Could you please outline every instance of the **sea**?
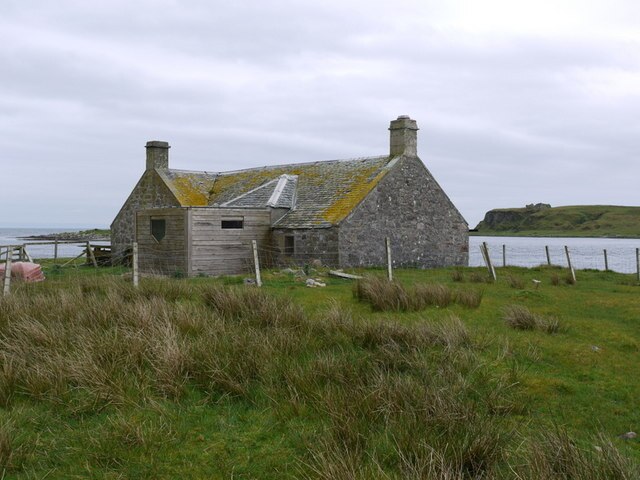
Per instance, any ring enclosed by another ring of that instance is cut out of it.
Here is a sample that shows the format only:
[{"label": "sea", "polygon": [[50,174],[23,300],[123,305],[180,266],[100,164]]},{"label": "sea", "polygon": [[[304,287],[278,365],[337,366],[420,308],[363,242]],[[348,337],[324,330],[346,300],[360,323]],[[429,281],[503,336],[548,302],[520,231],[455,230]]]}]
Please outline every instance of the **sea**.
[{"label": "sea", "polygon": [[532,267],[547,264],[546,245],[549,250],[549,255],[552,265],[568,267],[565,245],[568,249],[572,265],[576,269],[588,269],[605,270],[604,250],[606,250],[609,270],[624,273],[637,273],[637,248],[640,248],[640,239],[556,237],[500,237],[470,236],[469,241],[469,266],[484,266],[484,261],[481,254],[480,246],[483,242],[487,243],[491,261],[495,267],[503,266],[504,260],[508,266]]},{"label": "sea", "polygon": [[[479,248],[483,241],[487,243],[491,259],[495,267],[502,266],[505,259],[508,266],[533,267],[547,263],[545,246],[549,247],[550,258],[553,265],[567,266],[567,260],[564,246],[568,247],[571,260],[575,269],[590,269],[605,270],[604,251],[607,250],[608,266],[610,270],[625,273],[633,273],[637,271],[636,249],[640,247],[640,239],[594,238],[559,237],[502,237],[470,236],[469,241],[469,266],[485,266]],[[0,245],[15,245],[36,242],[27,246],[28,253],[34,258],[54,258],[54,245],[38,244],[36,240],[27,239],[23,237],[79,230],[86,230],[94,227],[76,229],[62,228],[0,228]],[[57,254],[61,257],[73,257],[81,253],[83,245],[59,244]],[[104,244],[109,242],[91,242],[98,244]],[[505,254],[503,259],[503,244]]]},{"label": "sea", "polygon": [[[31,257],[35,259],[42,258],[54,258],[54,245],[41,242],[51,242],[48,240],[37,240],[24,237],[57,233],[87,230],[95,227],[77,228],[66,228],[0,228],[0,246],[7,245],[20,245],[28,243],[26,248]],[[69,258],[74,257],[80,254],[84,248],[84,244],[61,244],[58,245],[58,256],[64,258]],[[92,244],[107,244],[110,242],[91,241]]]}]

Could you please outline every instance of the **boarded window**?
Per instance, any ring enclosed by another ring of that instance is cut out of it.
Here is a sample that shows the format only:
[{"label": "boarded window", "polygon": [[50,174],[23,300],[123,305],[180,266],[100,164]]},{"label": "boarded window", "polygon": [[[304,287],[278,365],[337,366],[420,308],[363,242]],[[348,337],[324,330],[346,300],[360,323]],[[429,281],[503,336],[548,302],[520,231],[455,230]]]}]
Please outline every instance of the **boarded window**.
[{"label": "boarded window", "polygon": [[284,251],[285,255],[293,255],[295,251],[295,243],[294,236],[290,235],[284,237]]},{"label": "boarded window", "polygon": [[243,229],[244,217],[222,217],[221,224],[221,229]]},{"label": "boarded window", "polygon": [[151,234],[155,240],[159,242],[165,237],[166,231],[166,223],[165,219],[155,219],[151,218]]}]

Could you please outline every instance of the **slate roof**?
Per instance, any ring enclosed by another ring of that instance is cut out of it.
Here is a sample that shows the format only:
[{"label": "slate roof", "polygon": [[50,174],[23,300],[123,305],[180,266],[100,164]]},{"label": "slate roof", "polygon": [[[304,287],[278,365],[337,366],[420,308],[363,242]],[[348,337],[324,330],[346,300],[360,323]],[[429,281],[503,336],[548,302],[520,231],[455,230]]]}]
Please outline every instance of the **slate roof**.
[{"label": "slate roof", "polygon": [[166,169],[156,170],[182,206],[208,206],[210,193],[218,173],[206,172]]},{"label": "slate roof", "polygon": [[351,159],[262,167],[236,171],[216,173],[173,170],[157,170],[182,206],[220,206],[256,208],[271,206],[291,209],[273,225],[279,228],[325,228],[339,223],[357,206],[386,174],[395,163],[396,159],[388,156],[379,156]]}]

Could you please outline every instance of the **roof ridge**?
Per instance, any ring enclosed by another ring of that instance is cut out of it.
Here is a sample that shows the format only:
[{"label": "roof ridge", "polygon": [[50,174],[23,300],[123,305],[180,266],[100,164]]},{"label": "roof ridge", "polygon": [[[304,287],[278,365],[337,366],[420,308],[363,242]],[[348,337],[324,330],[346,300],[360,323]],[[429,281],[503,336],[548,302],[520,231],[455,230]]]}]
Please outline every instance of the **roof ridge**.
[{"label": "roof ridge", "polygon": [[288,167],[307,165],[346,162],[350,162],[366,160],[376,160],[384,158],[391,160],[400,156],[382,155],[372,156],[354,157],[343,159],[318,160],[314,161],[293,163],[287,163],[271,165],[265,165],[240,169],[223,171],[190,170],[170,168],[162,169],[157,169],[157,170],[170,172],[215,175],[215,176],[233,174],[253,170],[259,170],[278,169]]},{"label": "roof ridge", "polygon": [[272,194],[267,203],[267,205],[275,208],[277,204],[289,181],[293,183],[297,184],[298,175],[292,175],[284,174],[279,177],[278,182]]},{"label": "roof ridge", "polygon": [[219,175],[220,173],[221,172],[217,172],[202,170],[190,170],[180,169],[169,168],[165,169],[158,169],[156,170],[172,172],[187,173],[203,174],[214,175]]},{"label": "roof ridge", "polygon": [[396,158],[389,155],[379,155],[375,156],[355,157],[352,158],[342,159],[325,160],[283,164],[271,165],[266,165],[222,172],[218,172],[218,175],[236,174],[237,173],[253,170],[258,170],[279,169],[287,167],[292,167],[304,165],[322,164],[344,162],[350,162],[366,160],[377,160],[385,158],[391,159]]}]

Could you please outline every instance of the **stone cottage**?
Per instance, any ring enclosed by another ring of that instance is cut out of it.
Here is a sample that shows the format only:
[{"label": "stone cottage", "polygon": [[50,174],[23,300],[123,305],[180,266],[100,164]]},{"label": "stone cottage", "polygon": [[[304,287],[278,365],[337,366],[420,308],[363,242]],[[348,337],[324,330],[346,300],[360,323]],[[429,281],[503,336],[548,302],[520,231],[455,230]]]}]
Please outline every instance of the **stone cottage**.
[{"label": "stone cottage", "polygon": [[115,258],[122,257],[137,240],[140,256],[140,270],[169,274],[180,272],[190,276],[201,274],[214,275],[239,273],[248,269],[252,259],[251,240],[257,240],[261,258],[279,264],[287,263],[302,264],[318,258],[325,265],[340,267],[377,266],[386,264],[384,237],[390,237],[394,266],[424,268],[468,264],[468,228],[467,223],[417,155],[417,123],[406,115],[390,123],[390,152],[381,156],[262,167],[219,173],[169,169],[168,142],[151,141],[146,144],[146,169],[111,225],[112,244]]}]

